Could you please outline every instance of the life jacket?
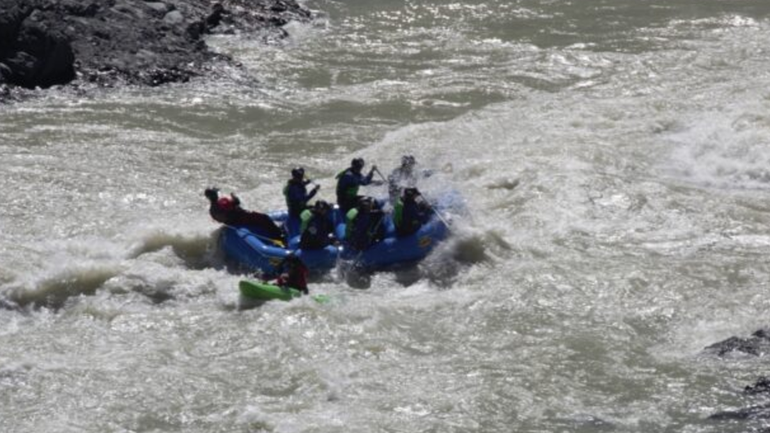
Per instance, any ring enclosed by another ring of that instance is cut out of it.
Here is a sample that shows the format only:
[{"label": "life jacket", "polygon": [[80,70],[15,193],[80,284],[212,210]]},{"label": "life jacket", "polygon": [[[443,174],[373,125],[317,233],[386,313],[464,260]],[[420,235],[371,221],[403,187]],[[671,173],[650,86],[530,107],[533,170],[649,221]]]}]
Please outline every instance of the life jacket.
[{"label": "life jacket", "polygon": [[421,210],[418,204],[414,201],[404,202],[403,199],[399,198],[394,207],[393,220],[398,236],[407,236],[416,233],[420,228],[425,218],[425,212]]},{"label": "life jacket", "polygon": [[356,174],[354,173],[348,168],[338,173],[335,178],[338,180],[336,190],[338,204],[349,203],[353,203],[358,194],[359,188],[359,182],[352,182],[348,185],[346,185],[344,180],[346,177],[355,179]]},{"label": "life jacket", "polygon": [[[288,211],[291,216],[298,216],[303,211],[307,204],[306,201],[307,192],[303,182],[294,182],[293,180],[289,180],[283,189],[283,192]],[[292,197],[291,188],[300,188],[300,194],[296,194],[302,197]]]},{"label": "life jacket", "polygon": [[330,242],[329,238],[334,229],[330,214],[324,216],[318,215],[309,209],[302,212],[300,217],[301,221],[300,234],[301,232],[300,244],[300,248],[307,249],[318,249],[326,247]]},{"label": "life jacket", "polygon": [[361,213],[355,208],[349,211],[346,216],[347,220],[346,229],[346,240],[355,250],[364,250],[380,240],[384,237],[383,215],[382,211],[377,210],[373,210],[366,213]]}]

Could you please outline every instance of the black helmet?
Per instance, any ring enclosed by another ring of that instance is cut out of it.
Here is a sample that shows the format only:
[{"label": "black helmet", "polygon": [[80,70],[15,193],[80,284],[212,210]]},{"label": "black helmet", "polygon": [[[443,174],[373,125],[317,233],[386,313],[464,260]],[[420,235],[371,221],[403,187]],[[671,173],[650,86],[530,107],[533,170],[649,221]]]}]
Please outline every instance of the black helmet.
[{"label": "black helmet", "polygon": [[415,165],[416,161],[413,155],[403,155],[401,161],[401,165],[404,167],[410,167]]},{"label": "black helmet", "polygon": [[411,187],[403,189],[403,194],[405,198],[413,198],[417,197],[419,194],[418,188]]},{"label": "black helmet", "polygon": [[362,158],[356,158],[351,161],[351,167],[359,170],[363,168],[365,164],[364,159]]},{"label": "black helmet", "polygon": [[304,168],[300,167],[296,167],[291,170],[291,172],[292,178],[300,180],[304,178],[304,172],[305,174]]},{"label": "black helmet", "polygon": [[331,207],[329,203],[323,200],[317,200],[314,205],[314,209],[318,211],[328,211]]},{"label": "black helmet", "polygon": [[372,197],[364,196],[366,197],[361,197],[358,203],[359,210],[360,209],[367,209],[371,210],[374,206],[374,200]]},{"label": "black helmet", "polygon": [[204,196],[208,198],[211,201],[216,201],[218,198],[218,194],[219,190],[215,187],[211,187],[204,190]]}]

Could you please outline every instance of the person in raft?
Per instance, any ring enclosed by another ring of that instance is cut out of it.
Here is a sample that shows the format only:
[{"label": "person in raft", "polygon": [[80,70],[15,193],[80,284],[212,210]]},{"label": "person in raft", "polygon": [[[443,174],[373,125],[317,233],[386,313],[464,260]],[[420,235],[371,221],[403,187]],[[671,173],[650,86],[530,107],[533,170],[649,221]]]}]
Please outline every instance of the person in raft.
[{"label": "person in raft", "polygon": [[[309,272],[308,269],[298,256],[290,252],[282,261],[279,267],[280,275],[275,279],[274,284],[281,287],[287,287],[296,289],[300,291],[304,294],[308,294],[309,292],[307,284],[307,280]],[[270,278],[263,281],[266,282],[270,282]]]},{"label": "person in raft", "polygon": [[305,178],[305,170],[301,167],[297,167],[291,170],[291,178],[287,183],[283,190],[288,210],[289,217],[299,218],[302,213],[308,208],[308,203],[316,194],[320,188],[320,185],[316,185],[309,193],[306,186],[313,181]]},{"label": "person in raft", "polygon": [[403,155],[401,161],[401,165],[392,171],[388,176],[388,189],[390,202],[395,204],[401,195],[402,190],[405,188],[415,187],[419,178],[426,178],[432,175],[432,170],[415,170],[416,160],[414,156],[410,155]]},{"label": "person in raft", "polygon": [[339,173],[336,177],[338,181],[336,188],[337,203],[343,215],[355,207],[361,198],[358,194],[359,186],[365,186],[371,184],[378,185],[382,182],[372,181],[373,175],[378,168],[373,164],[369,172],[365,177],[362,172],[365,163],[362,158],[356,158],[351,161],[351,166]]},{"label": "person in raft", "polygon": [[301,227],[300,248],[304,250],[313,250],[325,248],[336,240],[334,237],[334,224],[330,204],[322,200],[317,200],[313,207],[302,212],[301,217]]},{"label": "person in raft", "polygon": [[383,223],[384,213],[380,208],[376,206],[374,198],[369,197],[362,197],[355,208],[349,210],[346,216],[346,241],[352,250],[364,251],[384,238],[385,232],[385,228]]},{"label": "person in raft", "polygon": [[417,232],[429,219],[431,215],[432,208],[422,196],[417,188],[405,188],[401,196],[395,204],[393,212],[393,220],[395,227],[397,236],[402,237],[411,235]]},{"label": "person in raft", "polygon": [[281,228],[277,226],[273,220],[265,214],[254,211],[248,211],[242,208],[240,199],[233,193],[228,196],[220,196],[218,188],[208,188],[203,192],[210,203],[209,213],[213,219],[225,225],[237,227],[243,227],[251,229],[266,237],[279,241],[283,240],[284,234]]}]

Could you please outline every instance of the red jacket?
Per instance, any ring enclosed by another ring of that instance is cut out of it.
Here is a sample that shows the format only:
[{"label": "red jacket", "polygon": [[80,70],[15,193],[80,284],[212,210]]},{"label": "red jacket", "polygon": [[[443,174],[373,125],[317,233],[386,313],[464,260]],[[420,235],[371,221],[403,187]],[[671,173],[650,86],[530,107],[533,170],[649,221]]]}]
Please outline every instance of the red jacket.
[{"label": "red jacket", "polygon": [[268,215],[253,211],[247,211],[240,207],[240,200],[236,197],[221,197],[216,201],[211,203],[209,211],[212,218],[221,223],[227,225],[241,227],[249,227],[256,230],[261,235],[274,239],[283,239],[283,232]]},{"label": "red jacket", "polygon": [[302,264],[298,264],[291,268],[285,273],[281,274],[276,281],[276,284],[280,286],[286,286],[294,288],[308,294],[307,281],[309,270]]}]

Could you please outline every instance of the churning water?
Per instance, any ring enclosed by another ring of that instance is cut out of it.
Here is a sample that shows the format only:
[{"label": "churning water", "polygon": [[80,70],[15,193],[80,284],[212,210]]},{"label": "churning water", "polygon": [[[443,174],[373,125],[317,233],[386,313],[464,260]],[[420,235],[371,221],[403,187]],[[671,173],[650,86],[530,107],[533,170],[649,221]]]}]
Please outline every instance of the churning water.
[{"label": "churning water", "polygon": [[[0,107],[0,172],[4,183],[0,219],[0,432],[745,432],[763,428],[765,420],[709,421],[711,413],[748,406],[739,391],[767,367],[763,357],[716,358],[701,351],[706,345],[767,326],[770,229],[770,2],[745,0],[472,0],[468,1],[320,0],[307,4],[319,13],[313,25],[288,25],[291,36],[282,46],[264,46],[249,35],[215,36],[208,43],[244,63],[223,78],[162,87],[79,94],[65,89],[42,92],[38,99]],[[424,189],[457,188],[467,200],[469,215],[458,217],[451,239],[416,269],[375,274],[366,289],[349,287],[335,272],[312,283],[311,292],[331,294],[334,302],[321,306],[308,299],[250,307],[237,298],[238,274],[229,272],[216,248],[217,226],[209,217],[202,189],[211,185],[238,192],[247,207],[266,211],[283,207],[282,187],[292,166],[301,165],[322,184],[321,197],[333,200],[333,176],[355,156],[390,170],[405,152],[436,172]]]}]

